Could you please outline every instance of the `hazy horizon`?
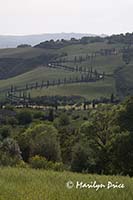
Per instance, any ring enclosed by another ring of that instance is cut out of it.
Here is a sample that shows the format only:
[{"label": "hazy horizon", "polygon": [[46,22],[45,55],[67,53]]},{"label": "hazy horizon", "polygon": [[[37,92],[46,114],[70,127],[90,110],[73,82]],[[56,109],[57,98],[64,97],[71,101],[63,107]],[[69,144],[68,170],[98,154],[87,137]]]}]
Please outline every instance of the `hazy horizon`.
[{"label": "hazy horizon", "polygon": [[48,32],[44,33],[37,33],[23,34],[5,34],[1,35],[0,33],[0,36],[34,36],[38,35],[51,34],[51,35],[58,34],[83,34],[98,35],[106,35],[108,34],[100,33],[102,34],[97,34],[89,32],[90,33],[84,32]]},{"label": "hazy horizon", "polygon": [[61,0],[25,0],[21,1],[15,0],[0,0],[1,4],[0,9],[0,35],[11,35],[15,36],[24,35],[49,34],[58,33],[73,33],[94,34],[96,35],[105,34],[109,35],[114,34],[130,32],[133,32],[133,24],[130,22],[133,17],[133,0],[92,0],[69,0],[65,1]]}]

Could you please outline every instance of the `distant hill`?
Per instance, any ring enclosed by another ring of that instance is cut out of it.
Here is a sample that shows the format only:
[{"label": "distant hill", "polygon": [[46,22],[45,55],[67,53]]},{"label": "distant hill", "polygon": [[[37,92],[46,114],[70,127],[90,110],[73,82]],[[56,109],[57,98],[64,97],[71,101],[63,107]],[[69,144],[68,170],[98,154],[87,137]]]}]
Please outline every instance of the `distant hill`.
[{"label": "distant hill", "polygon": [[[41,42],[53,39],[54,40],[63,39],[68,40],[72,38],[80,39],[81,38],[85,36],[97,36],[93,34],[79,33],[49,33],[47,34],[30,35],[18,36],[14,36],[6,35],[8,36],[1,35],[0,38],[0,48],[10,48],[15,47],[21,44],[24,44],[35,45]],[[105,35],[101,35],[101,37],[105,37]]]},{"label": "distant hill", "polygon": [[[42,42],[34,47],[24,46],[17,48],[0,49],[0,96],[12,86],[25,88],[27,84],[39,84],[39,86],[44,82],[54,84],[47,88],[37,89],[38,87],[29,91],[32,97],[57,95],[62,96],[70,96],[74,95],[83,97],[87,99],[110,98],[111,93],[122,99],[126,96],[133,95],[133,81],[132,77],[133,71],[133,34],[126,34],[114,35],[106,38],[96,37],[84,37],[80,39],[64,40],[60,40],[55,42],[52,40],[48,42]],[[96,76],[99,73],[104,74],[104,80],[98,80],[91,82],[87,82],[89,76],[86,77],[87,72],[91,72],[92,70]],[[60,87],[55,87],[55,81],[60,85]],[[65,84],[59,84],[62,82],[64,81]],[[79,80],[81,81],[79,85]]]}]

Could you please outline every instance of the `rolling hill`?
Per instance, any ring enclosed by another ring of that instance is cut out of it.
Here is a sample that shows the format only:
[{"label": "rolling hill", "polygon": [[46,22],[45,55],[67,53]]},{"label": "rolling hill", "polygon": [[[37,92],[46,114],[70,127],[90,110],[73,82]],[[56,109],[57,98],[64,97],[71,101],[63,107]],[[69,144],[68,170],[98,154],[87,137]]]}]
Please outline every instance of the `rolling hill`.
[{"label": "rolling hill", "polygon": [[[11,86],[18,88],[21,87],[25,87],[25,85],[36,84],[34,83],[40,84],[48,81],[52,83],[55,81],[62,82],[66,80],[70,80],[64,83],[66,84],[58,84],[54,86],[50,85],[46,88],[42,86],[39,90],[39,87],[34,88],[33,87],[31,91],[28,87],[27,92],[31,93],[31,97],[43,96],[48,95],[56,95],[67,96],[76,95],[84,97],[89,100],[89,99],[104,98],[104,97],[109,98],[112,93],[117,97],[122,98],[125,96],[133,94],[132,71],[132,67],[133,63],[132,59],[129,65],[125,65],[125,64],[122,58],[122,49],[127,46],[123,43],[118,42],[116,43],[109,43],[106,38],[101,41],[96,41],[90,42],[86,44],[82,44],[82,40],[78,40],[74,39],[76,40],[53,42],[53,41],[41,43],[34,47],[4,49],[0,49],[0,87],[1,97],[8,90],[10,90]],[[90,77],[91,73],[96,74],[100,77],[100,74],[104,74],[104,80],[89,81],[90,79],[83,78],[80,76],[87,76],[88,72]],[[72,83],[72,80],[82,80],[83,81],[77,81]]]}]

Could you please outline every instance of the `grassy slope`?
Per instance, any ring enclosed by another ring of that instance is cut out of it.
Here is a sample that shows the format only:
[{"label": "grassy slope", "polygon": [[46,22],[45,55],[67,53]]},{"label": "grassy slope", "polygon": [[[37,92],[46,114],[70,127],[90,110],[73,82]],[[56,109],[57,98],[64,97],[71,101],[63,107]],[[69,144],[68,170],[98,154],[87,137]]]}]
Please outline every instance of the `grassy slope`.
[{"label": "grassy slope", "polygon": [[[120,55],[113,55],[109,56],[97,56],[94,61],[93,63],[93,67],[94,71],[95,69],[99,72],[101,73],[105,72],[107,74],[113,74],[115,69],[122,65],[123,64],[122,60],[122,56]],[[87,61],[84,62],[75,64],[71,63],[67,63],[68,66],[72,66],[77,65],[83,67],[87,67],[89,69],[91,68],[91,64],[90,61],[85,62]],[[70,59],[69,56],[68,59]]]},{"label": "grassy slope", "polygon": [[[90,54],[94,52],[98,51],[102,49],[108,49],[115,48],[116,50],[123,47],[123,45],[119,44],[110,44],[104,43],[100,42],[102,43],[93,43],[86,45],[74,45],[68,46],[64,48],[59,50],[59,52],[65,52],[69,55],[65,58],[68,59],[74,59],[75,56],[78,56],[76,57],[83,55],[81,56],[86,57],[87,54]],[[120,53],[119,55],[105,56],[96,56],[93,63],[94,69],[98,70],[100,72],[104,72],[109,74],[113,74],[113,73],[115,69],[123,64],[122,59],[122,57]],[[90,68],[90,62],[88,61],[89,62],[84,62],[80,64],[76,64],[79,66],[85,66],[89,68]],[[69,63],[68,65],[74,65],[70,63]]]},{"label": "grassy slope", "polygon": [[125,66],[125,67],[122,71],[123,77],[125,81],[126,83],[127,81],[127,84],[131,87],[133,87],[133,63],[127,66]]},{"label": "grassy slope", "polygon": [[[58,173],[58,172],[47,171],[39,170],[26,169],[4,168],[0,168],[0,199],[3,200],[117,200],[133,200],[133,179],[129,178],[130,177],[110,176],[86,175],[67,172]],[[123,189],[109,189],[111,190],[103,189],[98,190],[100,191],[95,191],[95,189],[82,189],[82,190],[74,188],[72,189],[67,189],[66,184],[70,180],[75,183],[78,181],[82,181],[85,183],[89,183],[92,181],[97,181],[100,185],[101,183],[107,185],[108,181],[123,183],[126,187]]]},{"label": "grassy slope", "polygon": [[0,79],[8,79],[8,78],[23,74],[36,68],[42,63],[47,63],[45,62],[53,56],[53,50],[49,50],[36,48],[13,48],[9,49],[0,49]]},{"label": "grassy slope", "polygon": [[[46,89],[39,91],[41,90],[32,91],[32,95],[34,96],[43,95],[57,95],[55,94],[64,95],[69,95],[73,94],[78,95],[82,95],[88,98],[97,98],[103,96],[110,96],[110,93],[114,92],[115,94],[115,86],[114,79],[112,78],[108,78],[103,82],[92,83],[84,84],[74,84],[65,86],[55,87],[51,87],[46,90]],[[0,81],[0,89],[10,87],[10,85],[14,85],[19,86],[38,81],[38,82],[44,80],[44,81],[49,79],[50,80],[61,78],[62,80],[65,76],[69,77],[70,76],[72,72],[68,72],[63,70],[56,70],[45,68],[38,68],[36,69],[31,71],[15,77],[5,80]],[[85,56],[90,53],[106,48],[118,48],[123,46],[121,45],[112,45],[104,43],[91,43],[93,44],[83,45],[73,45],[57,50],[56,53],[68,52],[68,59],[74,58],[75,54],[77,56],[81,55]],[[100,72],[104,72],[113,75],[114,71],[115,70],[123,64],[121,57],[121,55],[115,55],[113,56],[97,56],[94,61],[94,69],[96,69]],[[48,51],[53,52],[53,50],[38,49],[30,48],[18,48],[16,49],[4,49],[0,50],[0,58],[2,57],[25,58],[30,58],[41,55],[42,54],[48,52]],[[88,62],[84,62],[80,64],[77,65],[81,66],[85,66],[89,68],[90,68],[90,65],[89,60]],[[67,63],[68,65],[75,66],[75,64],[69,63]]]},{"label": "grassy slope", "polygon": [[[8,48],[6,49],[0,49],[0,58],[23,58],[25,59],[30,58],[34,58],[34,57],[42,55],[44,53],[48,52],[47,50],[38,48]],[[52,52],[50,49],[49,52]]]},{"label": "grassy slope", "polygon": [[56,95],[61,95],[63,96],[68,95],[66,96],[76,95],[83,96],[88,99],[91,99],[103,97],[110,97],[111,92],[112,93],[115,93],[115,84],[113,79],[112,78],[108,78],[106,81],[106,78],[103,82],[103,80],[97,82],[89,83],[80,83],[76,84],[62,85],[58,86],[50,87],[46,89],[45,88],[41,89],[34,90],[30,91],[31,93],[31,97],[46,95],[51,95],[49,96]]},{"label": "grassy slope", "polygon": [[128,65],[123,66],[117,73],[116,76],[116,83],[118,90],[119,94],[123,99],[123,95],[125,96],[129,95],[133,95],[133,62]]},{"label": "grassy slope", "polygon": [[75,76],[75,73],[70,72],[63,70],[52,69],[45,67],[39,67],[34,70],[31,71],[15,77],[4,80],[0,80],[0,89],[3,89],[10,88],[11,85],[22,86],[23,86],[27,83],[35,83],[36,81],[41,82],[43,79],[44,81],[51,80],[56,80],[66,78],[64,77],[69,78],[71,76]]},{"label": "grassy slope", "polygon": [[116,48],[120,48],[124,46],[120,44],[119,45],[117,44],[109,44],[101,42],[97,42],[99,43],[93,43],[85,45],[71,45],[59,50],[59,52],[67,52],[69,56],[76,55],[74,54],[79,55],[89,53],[96,52],[94,51],[99,51],[101,49],[105,49]]}]

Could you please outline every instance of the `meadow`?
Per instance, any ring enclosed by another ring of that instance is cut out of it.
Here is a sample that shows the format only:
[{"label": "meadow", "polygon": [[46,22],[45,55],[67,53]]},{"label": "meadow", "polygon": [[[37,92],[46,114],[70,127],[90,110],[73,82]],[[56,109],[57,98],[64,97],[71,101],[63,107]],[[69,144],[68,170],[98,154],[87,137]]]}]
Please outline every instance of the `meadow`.
[{"label": "meadow", "polygon": [[47,80],[51,81],[61,79],[73,77],[75,77],[80,74],[78,73],[76,74],[72,72],[63,70],[64,69],[57,70],[59,69],[54,69],[46,67],[39,67],[35,69],[20,75],[15,77],[4,80],[0,80],[0,89],[6,89],[11,87],[11,85],[18,86],[18,87],[23,86],[27,85],[26,84],[39,82],[40,84],[42,81],[46,82]]},{"label": "meadow", "polygon": [[73,95],[73,94],[77,96],[82,96],[86,98],[87,99],[91,100],[95,98],[99,98],[104,96],[105,97],[110,97],[111,92],[112,93],[116,93],[115,86],[115,82],[112,77],[107,79],[98,81],[97,82],[83,83],[69,84],[57,86],[51,86],[47,88],[38,89],[34,89],[29,91],[31,95],[31,97],[41,96],[46,95],[50,96],[54,95],[69,96]]},{"label": "meadow", "polygon": [[29,58],[33,58],[41,55],[47,52],[48,54],[48,52],[52,52],[53,51],[37,48],[33,48],[30,47],[26,48],[12,48],[0,49],[0,58],[26,58],[24,59]]},{"label": "meadow", "polygon": [[[69,172],[57,172],[41,170],[28,169],[12,168],[0,168],[0,200],[133,200],[133,179],[129,177],[117,176],[94,175],[88,174],[81,174]],[[109,188],[111,189],[103,188],[97,191],[93,188],[89,189],[88,188],[76,189],[75,186],[77,181],[90,184],[90,183],[95,181],[99,184],[103,184],[107,185],[108,181],[110,181],[115,184],[116,182],[124,184],[125,188],[121,189],[117,189]],[[72,181],[74,184],[74,188],[68,189],[66,185],[68,181]]]},{"label": "meadow", "polygon": [[[93,66],[93,71],[98,70],[96,71],[100,73],[104,73],[107,75],[104,81],[100,81],[88,83],[67,84],[63,85],[46,88],[30,90],[31,96],[32,97],[42,96],[47,95],[58,95],[65,96],[77,95],[82,96],[88,99],[93,99],[103,97],[110,97],[111,94],[114,93],[114,95],[119,97],[123,96],[124,92],[124,87],[129,88],[130,91],[127,91],[125,94],[132,93],[132,61],[129,66],[124,65],[122,58],[122,54],[120,51],[124,46],[124,44],[109,44],[106,42],[95,42],[84,45],[80,44],[70,45],[56,50],[52,49],[34,48],[29,47],[27,48],[18,48],[4,49],[0,49],[0,59],[6,58],[21,59],[31,59],[37,58],[46,54],[58,54],[57,59],[64,59],[67,61],[61,64],[76,68],[76,66],[88,69],[89,70]],[[0,92],[1,90],[0,99],[5,98],[3,91],[7,89],[11,88],[11,85],[18,87],[23,87],[27,84],[46,82],[47,80],[51,81],[58,80],[58,79],[63,80],[64,78],[68,79],[78,77],[82,74],[79,72],[73,72],[62,69],[56,69],[45,67],[48,65],[39,65],[32,68],[31,64],[31,68],[28,72],[28,66],[23,66],[24,68],[23,73],[10,78],[5,79],[0,81]],[[78,60],[81,55],[84,59],[88,55],[91,57],[92,53],[100,51],[103,49],[113,49],[114,47],[116,50],[116,54],[108,55],[97,55],[94,59],[92,64],[91,62],[91,58],[89,60],[84,60],[81,62],[74,63],[74,59],[76,56]],[[22,66],[16,66],[15,70],[17,70]],[[116,77],[116,71],[121,68],[118,73]],[[62,56],[60,55],[66,54],[66,56]],[[71,62],[67,62],[70,60]]]}]

